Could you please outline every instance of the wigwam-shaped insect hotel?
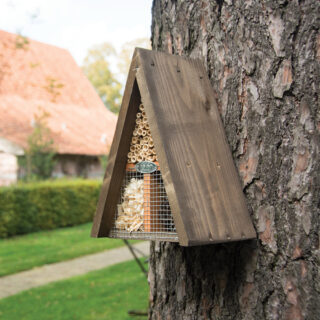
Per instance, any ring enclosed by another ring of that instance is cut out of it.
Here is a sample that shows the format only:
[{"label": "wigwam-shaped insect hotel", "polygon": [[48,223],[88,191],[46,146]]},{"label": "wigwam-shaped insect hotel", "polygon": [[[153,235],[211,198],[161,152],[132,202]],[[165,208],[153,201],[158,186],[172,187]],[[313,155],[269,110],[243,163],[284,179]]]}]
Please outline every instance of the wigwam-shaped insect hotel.
[{"label": "wigwam-shaped insect hotel", "polygon": [[247,208],[239,179],[225,135],[210,83],[201,61],[143,49],[136,49],[131,64],[118,121],[92,230],[92,237],[110,237],[128,239],[141,239],[179,242],[183,246],[197,245],[249,239],[256,236]]}]

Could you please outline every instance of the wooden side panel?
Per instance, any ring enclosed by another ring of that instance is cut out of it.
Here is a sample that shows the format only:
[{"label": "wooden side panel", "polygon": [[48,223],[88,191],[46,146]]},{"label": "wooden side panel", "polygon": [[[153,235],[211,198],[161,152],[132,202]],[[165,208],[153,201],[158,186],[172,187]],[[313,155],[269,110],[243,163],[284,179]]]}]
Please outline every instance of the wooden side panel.
[{"label": "wooden side panel", "polygon": [[99,198],[91,234],[92,237],[105,237],[109,234],[119,198],[122,181],[124,176],[127,159],[127,154],[129,150],[131,137],[135,124],[135,119],[139,104],[141,103],[140,93],[135,79],[136,71],[136,55],[134,55],[130,68],[129,75],[127,81],[114,137],[109,156],[108,163],[104,179]]},{"label": "wooden side panel", "polygon": [[156,150],[161,168],[162,174],[179,237],[180,245],[192,245],[248,239],[257,237],[247,209],[240,182],[225,135],[223,125],[216,104],[211,86],[205,70],[200,60],[185,59],[180,57],[142,49],[138,49],[139,63],[137,78],[142,100],[145,107]]}]

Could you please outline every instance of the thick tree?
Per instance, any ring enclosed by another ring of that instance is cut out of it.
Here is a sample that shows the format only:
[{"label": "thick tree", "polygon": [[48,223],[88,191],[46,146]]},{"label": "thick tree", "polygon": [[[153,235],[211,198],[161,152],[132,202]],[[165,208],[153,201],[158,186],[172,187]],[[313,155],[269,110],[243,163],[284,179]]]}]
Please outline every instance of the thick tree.
[{"label": "thick tree", "polygon": [[150,319],[247,319],[317,320],[320,314],[320,289],[319,214],[320,186],[319,135],[320,123],[319,100],[320,42],[320,2],[316,0],[297,1],[211,0],[194,1],[154,0],[153,6],[152,37],[153,49],[183,56],[202,58],[214,90],[234,160],[239,172],[251,216],[257,232],[257,240],[185,248],[171,243],[152,243],[149,275],[150,289]]}]

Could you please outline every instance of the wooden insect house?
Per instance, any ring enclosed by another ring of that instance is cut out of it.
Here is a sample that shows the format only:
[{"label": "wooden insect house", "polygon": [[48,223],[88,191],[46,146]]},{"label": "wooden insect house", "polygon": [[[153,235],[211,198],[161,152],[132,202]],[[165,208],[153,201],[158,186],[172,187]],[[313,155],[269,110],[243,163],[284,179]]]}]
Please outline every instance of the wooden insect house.
[{"label": "wooden insect house", "polygon": [[137,48],[132,59],[116,130],[98,203],[92,231],[93,237],[108,237],[128,239],[141,239],[179,242],[182,246],[198,245],[255,238],[256,234],[249,215],[239,179],[226,138],[213,93],[206,71],[200,60],[189,59],[163,53]]}]

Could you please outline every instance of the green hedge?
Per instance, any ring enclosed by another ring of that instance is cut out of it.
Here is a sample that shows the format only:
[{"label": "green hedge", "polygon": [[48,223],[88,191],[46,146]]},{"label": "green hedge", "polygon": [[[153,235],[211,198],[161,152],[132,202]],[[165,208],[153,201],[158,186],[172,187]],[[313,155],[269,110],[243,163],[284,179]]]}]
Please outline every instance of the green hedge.
[{"label": "green hedge", "polygon": [[0,238],[10,237],[10,236],[44,230],[52,229],[60,227],[71,226],[91,221],[93,217],[98,198],[101,182],[94,180],[82,180],[58,181],[51,181],[23,184],[15,186],[0,188]]}]

